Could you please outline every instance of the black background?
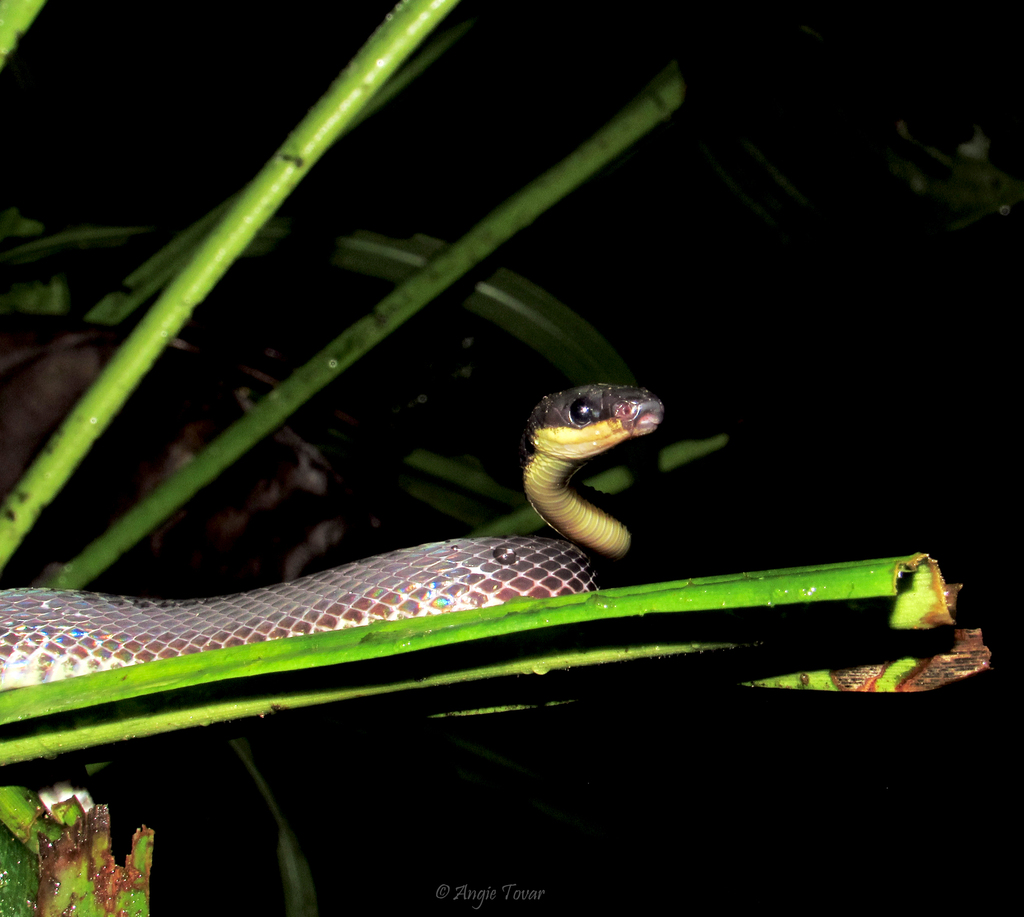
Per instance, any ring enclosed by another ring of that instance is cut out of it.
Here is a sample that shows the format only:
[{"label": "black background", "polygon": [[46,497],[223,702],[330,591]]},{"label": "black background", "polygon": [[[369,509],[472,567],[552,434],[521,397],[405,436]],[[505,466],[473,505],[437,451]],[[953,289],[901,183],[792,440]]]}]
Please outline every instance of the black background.
[{"label": "black background", "polygon": [[[984,839],[1003,804],[1006,621],[994,586],[1014,564],[1002,519],[1014,514],[1008,474],[1011,315],[1016,311],[1021,214],[991,215],[951,232],[945,212],[922,204],[885,166],[900,120],[927,145],[951,151],[980,124],[991,139],[992,163],[1021,177],[1020,89],[996,26],[757,19],[641,3],[606,16],[578,4],[462,3],[445,24],[476,20],[465,38],[401,97],[330,151],[282,209],[292,231],[270,255],[237,264],[183,334],[202,344],[202,373],[165,357],[166,375],[135,396],[149,415],[187,383],[274,348],[296,366],[373,305],[378,293],[347,281],[330,263],[334,237],[357,230],[452,239],[599,128],[673,58],[689,83],[685,106],[622,159],[510,241],[474,277],[504,265],[540,285],[594,323],[667,407],[659,443],[637,444],[638,484],[623,501],[637,544],[613,579],[626,583],[928,551],[950,582],[964,582],[959,622],[983,627],[998,671],[931,696],[822,696],[759,692],[642,666],[544,675],[579,704],[499,716],[427,721],[415,703],[305,712],[137,743],[111,751],[115,763],[89,784],[110,805],[118,844],[142,821],[157,829],[153,892],[161,912],[182,911],[200,883],[222,885],[201,909],[279,914],[273,823],[225,739],[246,733],[312,863],[323,914],[359,903],[430,905],[437,886],[544,888],[549,906],[615,898],[643,909],[655,896],[679,903],[836,902],[853,895],[982,883],[999,869]],[[231,2],[208,4],[191,18],[172,8],[50,3],[0,79],[9,203],[53,230],[81,223],[157,226],[161,243],[252,177],[389,9],[386,4],[339,5],[285,15]],[[427,311],[342,378],[295,425],[317,442],[318,411],[355,417],[362,429],[345,480],[347,535],[321,566],[462,531],[406,499],[394,485],[395,465],[414,444],[456,455],[477,450],[494,476],[515,486],[514,443],[531,404],[566,380],[458,308],[457,299]],[[110,253],[85,252],[66,266],[75,303],[84,310],[160,244],[148,236]],[[657,445],[722,432],[732,436],[727,450],[666,477],[649,468]],[[41,521],[18,575],[34,576],[56,538],[86,543],[90,521],[68,531],[74,508],[56,505]],[[184,565],[147,591],[187,595],[210,586]],[[111,591],[142,591],[117,567],[99,585]],[[752,145],[799,193],[783,194]]]}]

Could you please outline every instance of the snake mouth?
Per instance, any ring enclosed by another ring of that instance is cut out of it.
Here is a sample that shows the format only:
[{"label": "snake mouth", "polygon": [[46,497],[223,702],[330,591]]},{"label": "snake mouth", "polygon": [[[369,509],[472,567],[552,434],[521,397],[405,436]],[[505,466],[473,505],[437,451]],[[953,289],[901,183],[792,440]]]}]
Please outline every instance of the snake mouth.
[{"label": "snake mouth", "polygon": [[663,413],[660,414],[652,411],[649,411],[639,416],[634,425],[634,430],[639,436],[654,431],[663,419]]},{"label": "snake mouth", "polygon": [[625,432],[633,436],[645,435],[655,430],[664,418],[664,408],[660,400],[655,398],[651,398],[640,401],[622,401],[616,407],[615,413]]}]

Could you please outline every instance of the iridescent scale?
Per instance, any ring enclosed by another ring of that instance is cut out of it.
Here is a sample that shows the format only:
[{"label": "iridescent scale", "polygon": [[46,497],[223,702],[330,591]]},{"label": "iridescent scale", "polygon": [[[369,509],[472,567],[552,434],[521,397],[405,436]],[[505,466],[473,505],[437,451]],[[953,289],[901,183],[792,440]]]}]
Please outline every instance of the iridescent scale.
[{"label": "iridescent scale", "polygon": [[567,542],[531,537],[509,537],[448,541],[399,550],[267,588],[232,595],[185,601],[161,601],[93,593],[32,589],[0,591],[0,690],[41,683],[200,651],[401,619],[496,605],[521,596],[543,597],[584,592],[596,588],[587,555]]}]

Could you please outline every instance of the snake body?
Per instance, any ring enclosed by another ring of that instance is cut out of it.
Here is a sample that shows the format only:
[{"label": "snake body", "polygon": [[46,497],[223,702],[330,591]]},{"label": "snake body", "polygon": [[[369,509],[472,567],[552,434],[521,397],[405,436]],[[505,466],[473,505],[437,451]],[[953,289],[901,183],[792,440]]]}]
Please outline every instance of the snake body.
[{"label": "snake body", "polygon": [[[231,595],[182,601],[162,601],[85,592],[33,588],[0,591],[0,691],[206,650],[401,619],[496,605],[520,596],[542,597],[578,593],[596,588],[587,554],[571,543],[548,538],[512,536],[445,541],[394,551],[273,586]],[[630,541],[625,527],[580,497],[569,485],[569,479],[586,461],[622,441],[654,430],[664,414],[660,401],[644,389],[591,384],[546,397],[533,411],[520,447],[527,496],[544,519],[561,534],[605,556],[622,557]]]}]

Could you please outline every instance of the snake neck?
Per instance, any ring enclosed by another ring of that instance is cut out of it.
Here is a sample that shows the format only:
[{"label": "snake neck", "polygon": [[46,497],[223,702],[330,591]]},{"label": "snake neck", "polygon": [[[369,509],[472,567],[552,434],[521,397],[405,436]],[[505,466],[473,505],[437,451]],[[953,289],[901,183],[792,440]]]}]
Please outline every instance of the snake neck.
[{"label": "snake neck", "polygon": [[624,525],[582,497],[569,483],[573,475],[589,461],[623,442],[654,431],[663,419],[664,410],[660,400],[644,388],[601,384],[584,386],[547,396],[533,411],[521,440],[520,453],[525,493],[529,501],[544,520],[561,535],[594,552],[614,560],[621,559],[630,549],[631,535]]},{"label": "snake neck", "polygon": [[631,536],[626,526],[581,496],[568,482],[582,465],[569,460],[538,454],[524,474],[524,487],[527,498],[541,517],[560,534],[581,546],[613,560],[622,559],[630,548]]}]

